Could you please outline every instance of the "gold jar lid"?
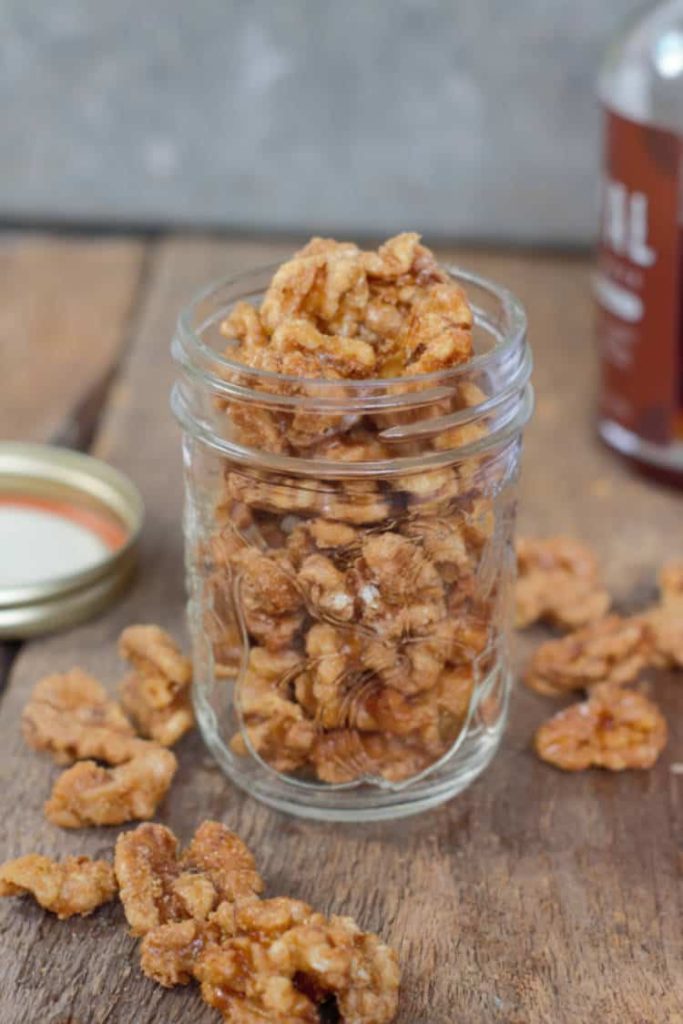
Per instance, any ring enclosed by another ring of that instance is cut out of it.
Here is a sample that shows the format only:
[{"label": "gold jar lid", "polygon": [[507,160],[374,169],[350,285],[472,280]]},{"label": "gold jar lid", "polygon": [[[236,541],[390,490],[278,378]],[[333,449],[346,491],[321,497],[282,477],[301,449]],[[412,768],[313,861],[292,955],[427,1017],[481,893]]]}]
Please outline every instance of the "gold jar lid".
[{"label": "gold jar lid", "polygon": [[108,605],[123,589],[132,576],[144,511],[141,495],[129,479],[105,463],[89,456],[54,446],[8,442],[0,444],[0,638],[22,639],[56,630],[87,620]]}]

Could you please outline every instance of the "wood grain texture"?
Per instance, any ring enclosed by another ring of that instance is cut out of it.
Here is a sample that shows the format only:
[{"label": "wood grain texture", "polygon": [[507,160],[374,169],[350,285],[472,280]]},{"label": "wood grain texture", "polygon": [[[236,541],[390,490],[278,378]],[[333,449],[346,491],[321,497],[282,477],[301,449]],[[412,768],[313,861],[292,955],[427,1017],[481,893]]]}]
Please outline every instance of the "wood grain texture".
[{"label": "wood grain texture", "polygon": [[[670,748],[652,773],[564,775],[538,762],[528,748],[533,729],[556,705],[518,687],[502,751],[484,776],[453,803],[415,819],[372,826],[335,826],[301,822],[264,809],[229,786],[194,735],[179,745],[180,775],[160,815],[184,840],[205,816],[221,818],[253,847],[271,893],[297,895],[328,911],[350,914],[397,945],[405,972],[399,1024],[673,1024],[683,1023],[683,975],[681,971],[680,790],[683,780],[668,769],[681,758],[682,681],[660,675],[652,682],[671,725]],[[280,257],[283,246],[171,240],[156,248],[138,331],[99,435],[95,450],[131,474],[144,493],[148,511],[139,579],[126,600],[97,622],[27,646],[16,661],[0,714],[2,857],[37,849],[43,852],[109,854],[117,829],[66,833],[47,825],[40,811],[57,769],[23,747],[18,731],[19,714],[34,681],[44,672],[80,664],[113,685],[121,673],[114,646],[120,628],[132,621],[156,621],[183,635],[183,589],[180,526],[181,472],[177,433],[166,404],[173,372],[167,349],[176,310],[197,284],[215,275]],[[625,607],[652,597],[655,566],[672,553],[683,554],[680,495],[646,485],[596,444],[590,418],[594,382],[588,268],[584,260],[460,253],[461,262],[509,284],[528,304],[537,365],[538,413],[528,435],[522,489],[522,529],[542,533],[568,529],[597,544],[619,603]],[[0,945],[4,971],[0,997],[1,1024],[176,1024],[217,1020],[192,990],[163,991],[139,976],[135,943],[126,934],[120,907],[106,908],[88,920],[60,924],[29,902],[0,905]],[[519,639],[519,659],[526,657],[541,633]]]},{"label": "wood grain texture", "polygon": [[[7,233],[0,240],[0,441],[13,440],[40,442],[50,441],[82,450],[88,448],[132,322],[138,288],[143,279],[145,247],[142,241],[106,238],[87,240]],[[0,692],[4,686],[17,647],[0,641]]]},{"label": "wood grain texture", "polygon": [[44,441],[61,431],[64,441],[73,440],[66,426],[68,417],[78,409],[98,383],[106,379],[116,365],[134,303],[145,249],[144,242],[119,238],[69,239],[39,235],[5,235],[0,242],[0,356],[2,399],[0,406],[0,439]]}]

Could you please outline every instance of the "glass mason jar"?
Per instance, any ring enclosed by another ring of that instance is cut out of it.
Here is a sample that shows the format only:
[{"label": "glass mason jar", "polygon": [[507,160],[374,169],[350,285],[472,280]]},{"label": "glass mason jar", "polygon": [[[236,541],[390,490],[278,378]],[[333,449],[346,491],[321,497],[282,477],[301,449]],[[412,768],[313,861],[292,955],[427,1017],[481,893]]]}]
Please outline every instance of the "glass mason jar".
[{"label": "glass mason jar", "polygon": [[[231,780],[267,804],[305,817],[336,820],[368,820],[404,816],[439,804],[466,787],[492,759],[504,728],[510,680],[509,638],[515,566],[512,542],[522,429],[532,412],[531,365],[523,308],[509,292],[473,274],[448,270],[467,292],[474,314],[474,357],[459,367],[420,376],[367,380],[303,379],[251,368],[231,359],[218,326],[238,300],[257,300],[269,283],[273,267],[224,282],[203,294],[181,314],[172,349],[180,371],[171,403],[183,430],[186,489],[185,537],[197,720],[206,742]],[[294,454],[281,438],[295,439]]]}]

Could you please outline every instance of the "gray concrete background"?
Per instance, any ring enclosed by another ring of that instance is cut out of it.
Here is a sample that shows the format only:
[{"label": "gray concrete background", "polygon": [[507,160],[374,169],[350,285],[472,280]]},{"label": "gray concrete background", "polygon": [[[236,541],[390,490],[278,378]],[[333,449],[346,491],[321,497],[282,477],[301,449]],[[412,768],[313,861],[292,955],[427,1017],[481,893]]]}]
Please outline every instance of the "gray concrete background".
[{"label": "gray concrete background", "polygon": [[245,228],[380,233],[413,226],[435,237],[586,242],[593,233],[599,137],[594,82],[601,51],[621,20],[637,6],[637,0],[187,0],[0,0],[0,218],[163,224],[195,224]]}]

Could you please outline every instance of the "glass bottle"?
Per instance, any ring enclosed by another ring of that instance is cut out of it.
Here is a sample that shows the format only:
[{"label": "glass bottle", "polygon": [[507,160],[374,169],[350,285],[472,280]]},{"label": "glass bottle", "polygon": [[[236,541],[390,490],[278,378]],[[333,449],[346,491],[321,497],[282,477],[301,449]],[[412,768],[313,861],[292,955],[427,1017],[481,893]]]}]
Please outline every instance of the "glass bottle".
[{"label": "glass bottle", "polygon": [[622,454],[680,484],[683,479],[683,0],[666,0],[642,13],[626,27],[609,49],[599,79],[599,94],[604,114],[604,139],[600,239],[596,284],[601,380],[598,426],[603,440]]}]

